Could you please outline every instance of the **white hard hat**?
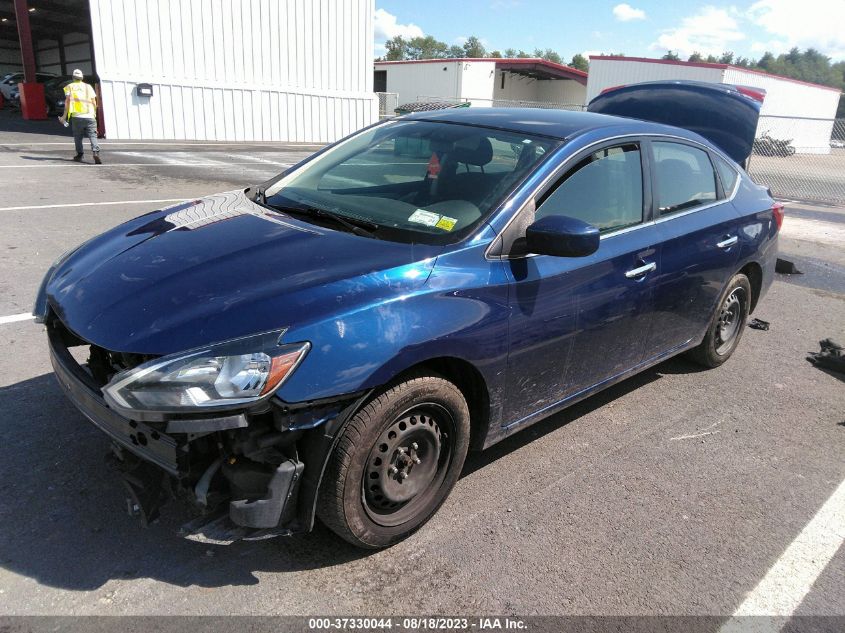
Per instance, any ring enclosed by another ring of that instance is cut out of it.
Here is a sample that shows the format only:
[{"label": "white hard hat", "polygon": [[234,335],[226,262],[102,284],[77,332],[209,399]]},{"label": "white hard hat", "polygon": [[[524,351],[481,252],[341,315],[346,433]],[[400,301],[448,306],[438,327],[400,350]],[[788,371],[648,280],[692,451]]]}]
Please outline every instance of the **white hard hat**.
[{"label": "white hard hat", "polygon": [[81,70],[79,69],[75,69],[72,74],[73,77],[76,78],[82,79],[83,78],[83,74]]}]

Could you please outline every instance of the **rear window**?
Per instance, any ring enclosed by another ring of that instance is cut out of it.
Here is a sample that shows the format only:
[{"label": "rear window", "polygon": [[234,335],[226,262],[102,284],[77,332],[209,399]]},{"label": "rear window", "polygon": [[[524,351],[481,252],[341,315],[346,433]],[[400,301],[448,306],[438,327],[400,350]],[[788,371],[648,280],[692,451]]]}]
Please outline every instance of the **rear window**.
[{"label": "rear window", "polygon": [[660,217],[668,215],[713,202],[717,199],[715,173],[707,153],[700,149],[679,143],[665,142],[653,142],[652,146],[654,157],[654,167],[656,178],[656,198]]}]

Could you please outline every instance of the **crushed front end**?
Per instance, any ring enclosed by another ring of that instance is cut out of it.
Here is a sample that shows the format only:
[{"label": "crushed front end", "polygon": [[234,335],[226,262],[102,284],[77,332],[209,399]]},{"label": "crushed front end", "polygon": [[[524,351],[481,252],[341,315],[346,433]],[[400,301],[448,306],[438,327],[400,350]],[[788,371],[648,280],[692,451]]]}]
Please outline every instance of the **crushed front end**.
[{"label": "crushed front end", "polygon": [[[229,541],[251,534],[289,533],[309,530],[313,522],[313,501],[322,471],[322,463],[312,464],[312,472],[306,473],[303,455],[325,453],[326,446],[319,446],[315,453],[313,438],[323,434],[309,431],[339,416],[350,397],[291,406],[270,396],[229,410],[153,412],[127,409],[114,403],[106,393],[111,384],[140,367],[155,366],[156,357],[110,351],[86,341],[66,327],[51,310],[44,319],[48,334],[53,368],[63,391],[88,419],[112,440],[112,458],[125,486],[128,511],[148,523],[156,519],[163,504],[172,498],[188,502],[198,514],[189,531],[201,532],[211,524],[218,540]],[[306,502],[298,503],[304,475],[312,475]]]}]

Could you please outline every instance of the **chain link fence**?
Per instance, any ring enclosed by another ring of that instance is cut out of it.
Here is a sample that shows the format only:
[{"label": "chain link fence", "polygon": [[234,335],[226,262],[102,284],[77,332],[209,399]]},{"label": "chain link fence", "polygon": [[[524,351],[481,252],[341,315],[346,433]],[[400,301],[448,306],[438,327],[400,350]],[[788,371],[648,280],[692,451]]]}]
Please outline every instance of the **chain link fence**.
[{"label": "chain link fence", "polygon": [[395,111],[398,106],[398,93],[377,92],[379,103],[379,118],[382,119],[395,116]]},{"label": "chain link fence", "polygon": [[834,204],[845,204],[845,119],[820,119],[762,116],[758,125],[758,131],[748,169],[749,173],[755,181],[770,188],[776,197]]},{"label": "chain link fence", "polygon": [[452,103],[456,105],[468,103],[473,106],[490,107],[538,108],[543,109],[558,109],[574,111],[582,111],[586,110],[586,105],[579,104],[552,102],[545,102],[526,100],[514,100],[482,98],[458,98],[418,95],[415,101],[422,102],[439,102]]}]

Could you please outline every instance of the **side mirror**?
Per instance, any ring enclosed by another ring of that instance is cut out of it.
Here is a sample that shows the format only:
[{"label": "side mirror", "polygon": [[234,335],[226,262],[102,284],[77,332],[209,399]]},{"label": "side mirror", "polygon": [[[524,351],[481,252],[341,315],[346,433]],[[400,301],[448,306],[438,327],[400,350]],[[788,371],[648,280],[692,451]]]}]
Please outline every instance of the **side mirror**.
[{"label": "side mirror", "polygon": [[580,257],[587,256],[597,251],[600,243],[599,229],[594,226],[577,219],[565,216],[552,215],[537,220],[526,229],[526,242],[527,250],[531,253],[563,257]]}]

